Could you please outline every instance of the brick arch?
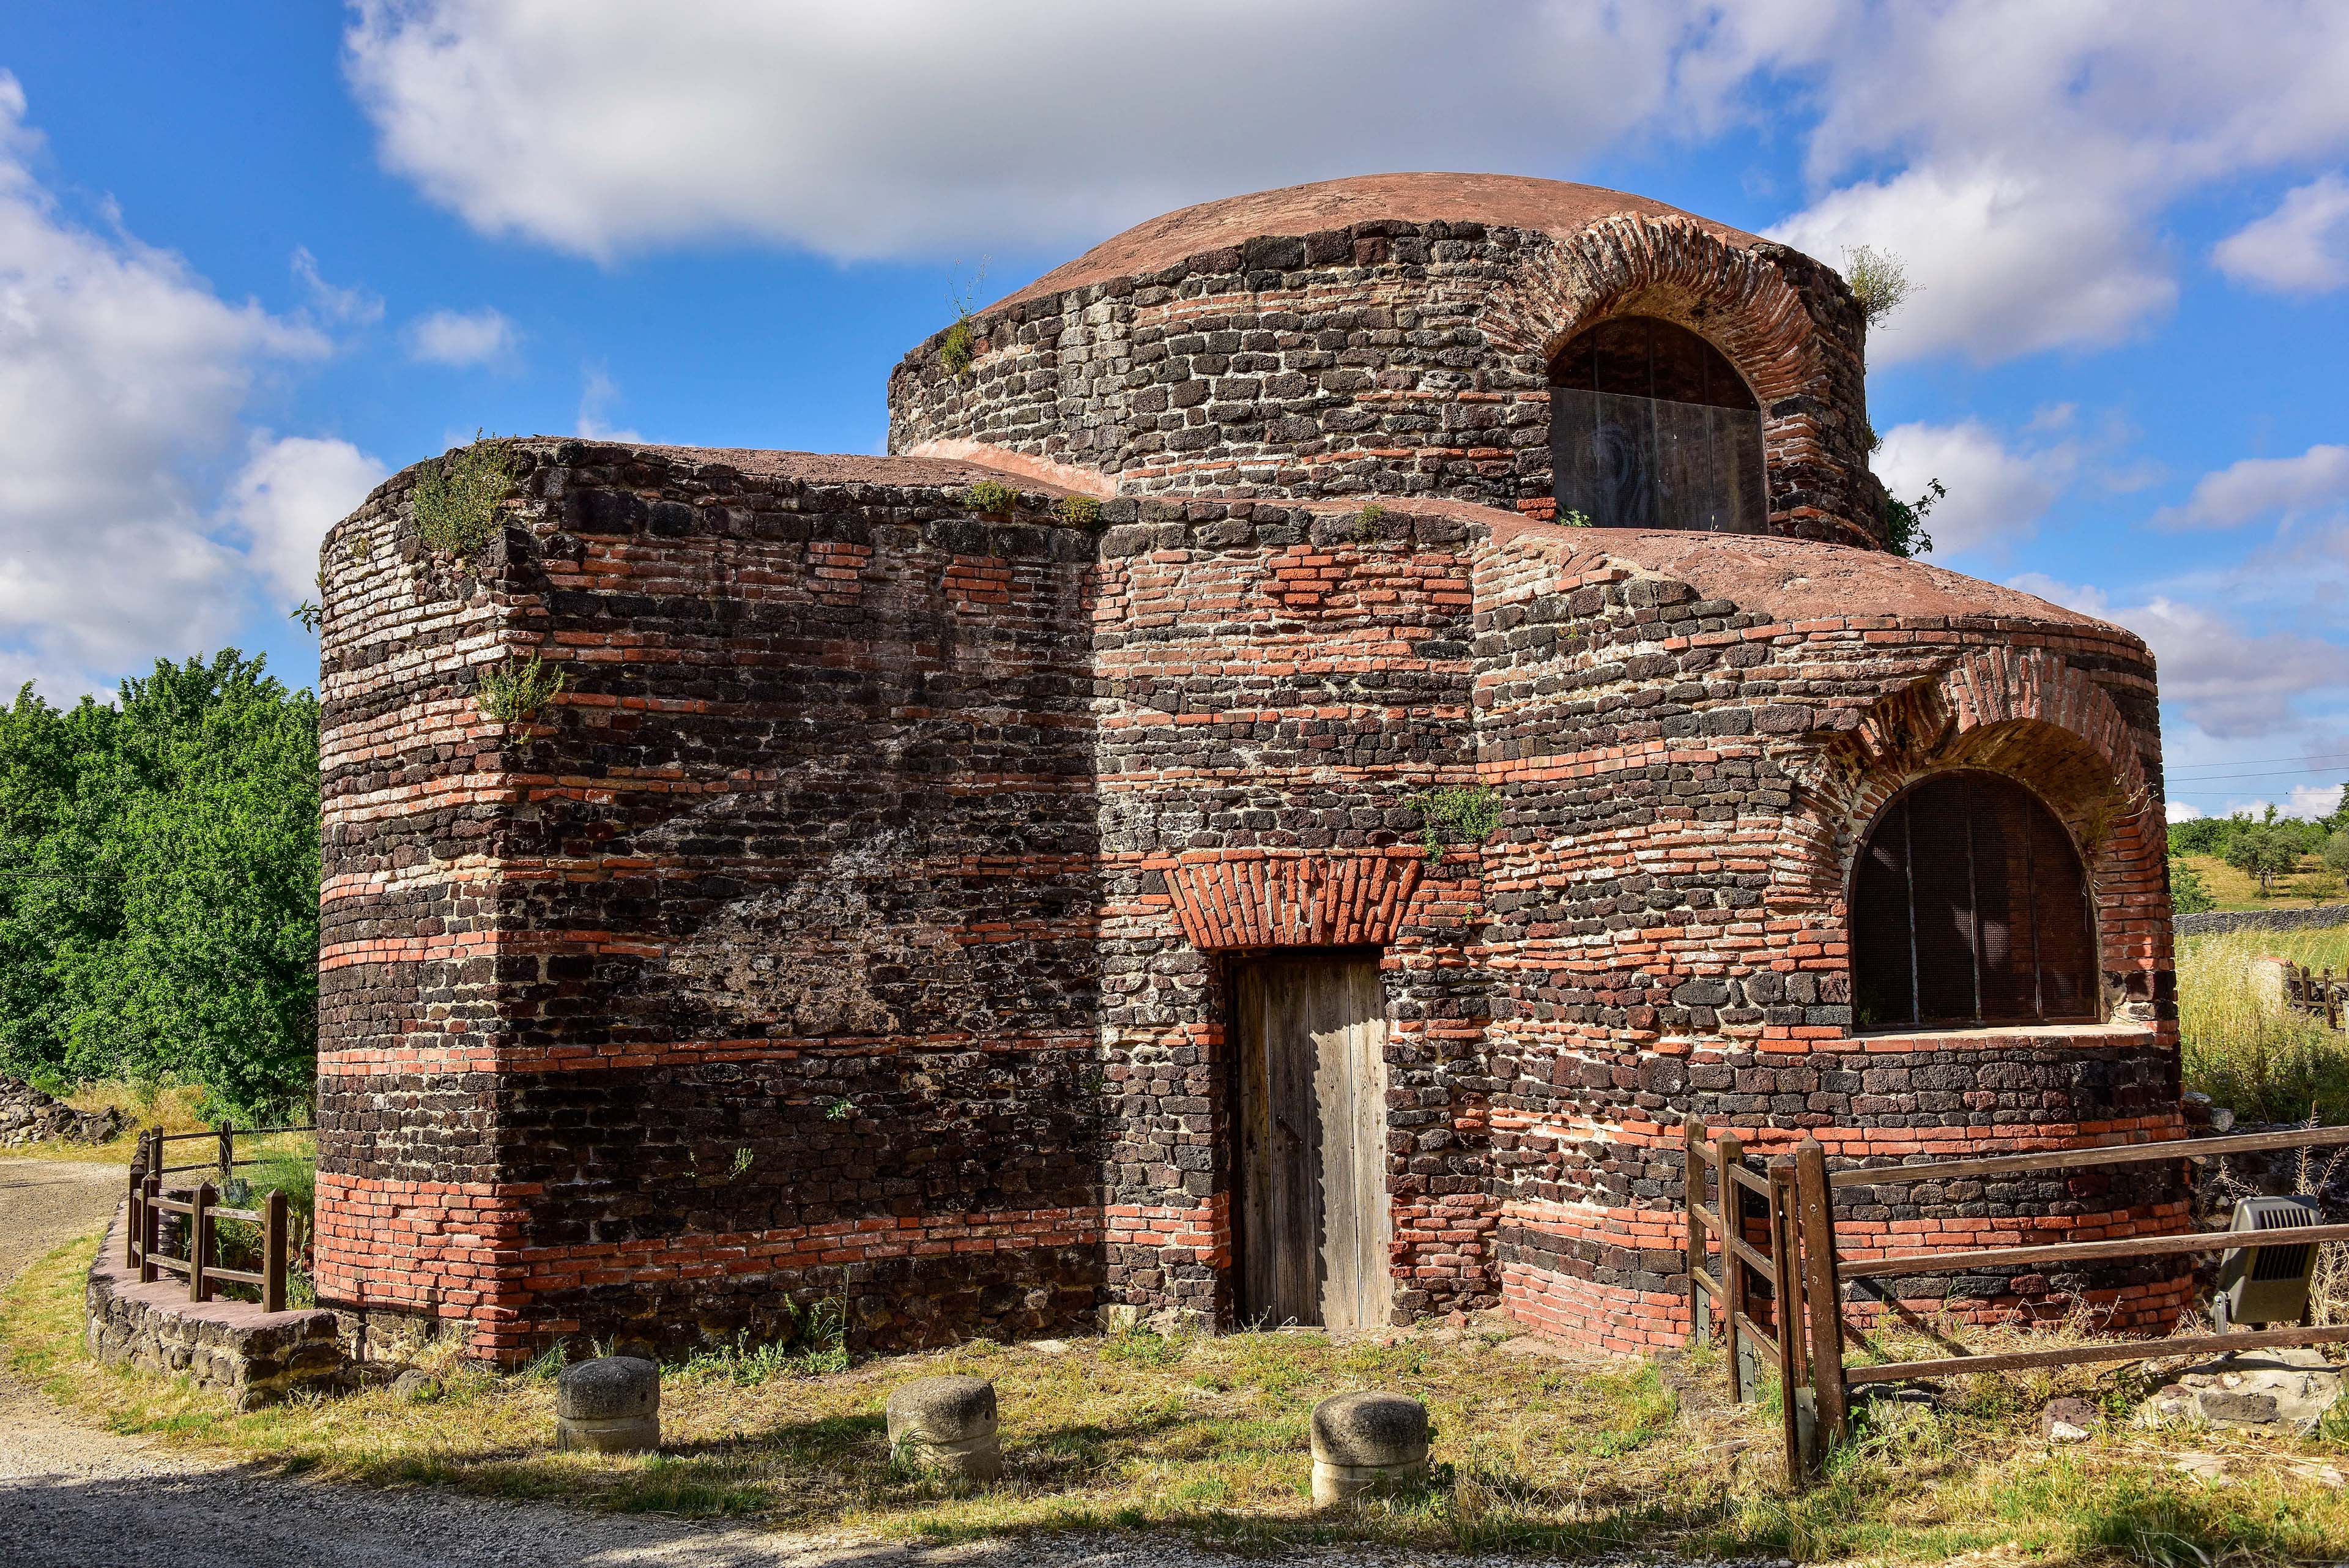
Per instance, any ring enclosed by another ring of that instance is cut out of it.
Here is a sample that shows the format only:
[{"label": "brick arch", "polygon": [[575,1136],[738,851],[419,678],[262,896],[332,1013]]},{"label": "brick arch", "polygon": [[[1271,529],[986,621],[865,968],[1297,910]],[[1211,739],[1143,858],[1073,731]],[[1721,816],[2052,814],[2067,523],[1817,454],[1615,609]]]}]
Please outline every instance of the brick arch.
[{"label": "brick arch", "polygon": [[1228,951],[1280,947],[1384,945],[1391,941],[1420,882],[1423,861],[1418,853],[1352,855],[1235,851],[1187,856],[1164,870],[1168,894],[1186,938],[1201,951]]},{"label": "brick arch", "polygon": [[2002,754],[2013,763],[2014,742],[2029,745],[2028,727],[2050,727],[2093,754],[2107,773],[2103,794],[2133,812],[2150,807],[2151,796],[2144,764],[2130,737],[2130,728],[2109,695],[2086,674],[2046,650],[2002,646],[1975,649],[1932,676],[1878,700],[1847,731],[1800,738],[1775,759],[1806,793],[1847,813],[1862,807],[1866,795],[1896,778],[1963,761],[2026,778],[2032,768],[1999,765]]},{"label": "brick arch", "polygon": [[[1849,338],[1818,319],[1778,258],[1801,259],[1777,246],[1733,246],[1688,219],[1628,213],[1610,218],[1531,254],[1488,305],[1483,323],[1493,347],[1519,359],[1518,373],[1546,378],[1550,360],[1577,335],[1611,317],[1634,314],[1658,317],[1692,329],[1718,348],[1747,381],[1761,404],[1770,473],[1773,530],[1872,547],[1879,543],[1870,529],[1854,518],[1831,515],[1805,499],[1806,473],[1847,474],[1853,465],[1851,432],[1830,428],[1831,423],[1865,424],[1857,400],[1864,396],[1856,325]],[[1547,516],[1544,502],[1524,503],[1528,512]]]},{"label": "brick arch", "polygon": [[2071,834],[2088,874],[2100,960],[2114,1015],[2155,1016],[2157,978],[2169,968],[2164,822],[2128,725],[2110,696],[2087,674],[2044,649],[1990,647],[1972,650],[1930,677],[1877,700],[1848,730],[1815,732],[1776,751],[1774,758],[1797,786],[1798,808],[1809,820],[1806,853],[1780,868],[1781,892],[1821,910],[1846,911],[1855,857],[1868,826],[1897,794],[1929,773],[1974,766],[2013,778],[2035,793]]},{"label": "brick arch", "polygon": [[1654,315],[1685,325],[1715,343],[1746,378],[1764,404],[1801,394],[1818,376],[1817,331],[1799,295],[1780,271],[1752,250],[1728,244],[1689,220],[1626,213],[1597,223],[1531,261],[1489,306],[1486,328],[1495,347],[1547,363],[1574,336],[1612,317],[1629,314]]}]

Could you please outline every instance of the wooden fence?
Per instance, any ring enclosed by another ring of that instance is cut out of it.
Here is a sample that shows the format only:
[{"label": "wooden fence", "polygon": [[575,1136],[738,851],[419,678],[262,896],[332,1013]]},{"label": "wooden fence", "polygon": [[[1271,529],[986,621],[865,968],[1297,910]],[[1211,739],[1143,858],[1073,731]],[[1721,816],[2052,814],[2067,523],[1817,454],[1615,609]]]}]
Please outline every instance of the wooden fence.
[{"label": "wooden fence", "polygon": [[[1855,1365],[1847,1358],[1842,1291],[1847,1281],[1909,1274],[1942,1274],[2000,1268],[2030,1273],[2048,1265],[2224,1251],[2251,1243],[2251,1232],[2210,1231],[1982,1249],[1913,1251],[1845,1260],[1837,1244],[1832,1199],[1837,1189],[1900,1185],[2349,1144],[2349,1127],[2321,1128],[1827,1171],[1823,1147],[1809,1136],[1759,1174],[1744,1168],[1742,1142],[1733,1133],[1711,1137],[1693,1116],[1683,1124],[1689,1272],[1692,1283],[1692,1342],[1710,1336],[1718,1318],[1727,1345],[1731,1397],[1745,1397],[1748,1358],[1767,1353],[1777,1370],[1787,1474],[1799,1484],[1816,1479],[1824,1452],[1848,1435],[1849,1391],[1858,1386],[2021,1369],[2349,1341],[2349,1326],[2302,1326]],[[2349,1241],[2349,1223],[2279,1228],[2255,1233],[2259,1247]],[[1771,1323],[1767,1330],[1752,1314],[1751,1289],[1758,1276],[1772,1287]],[[1766,1251],[1749,1243],[1756,1229],[1769,1241]]]},{"label": "wooden fence", "polygon": [[2333,1030],[2343,1029],[2344,1003],[2349,1002],[2349,973],[2337,980],[2329,966],[2315,975],[2306,967],[2286,961],[2282,963],[2285,1000],[2290,1008],[2322,1020]]},{"label": "wooden fence", "polygon": [[[289,1208],[285,1193],[272,1189],[258,1210],[224,1207],[219,1195],[238,1167],[262,1163],[258,1158],[238,1157],[235,1140],[312,1130],[305,1127],[240,1129],[223,1127],[205,1132],[173,1135],[152,1129],[140,1135],[129,1172],[125,1265],[137,1269],[141,1282],[154,1282],[164,1272],[187,1278],[191,1302],[209,1302],[221,1283],[240,1283],[258,1288],[265,1312],[285,1311],[289,1252]],[[256,1271],[228,1268],[218,1261],[218,1222],[222,1220],[249,1221],[262,1231],[262,1267]],[[212,1146],[212,1158],[177,1166],[169,1164],[171,1143],[202,1140]],[[199,1170],[218,1173],[221,1187],[207,1179],[191,1186],[168,1183],[169,1177]],[[184,1217],[176,1242],[166,1244],[164,1215]]]}]

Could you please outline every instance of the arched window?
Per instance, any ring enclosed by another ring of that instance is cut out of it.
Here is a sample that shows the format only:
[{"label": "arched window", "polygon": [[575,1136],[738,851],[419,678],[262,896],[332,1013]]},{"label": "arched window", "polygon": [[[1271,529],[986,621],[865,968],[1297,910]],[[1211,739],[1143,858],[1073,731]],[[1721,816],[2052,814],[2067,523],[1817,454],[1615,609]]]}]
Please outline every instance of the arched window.
[{"label": "arched window", "polygon": [[1554,493],[1561,520],[1578,513],[1595,525],[1763,533],[1768,517],[1760,408],[1753,392],[1725,358],[1701,336],[1669,322],[1641,316],[1606,321],[1575,337],[1553,362],[1549,377]]},{"label": "arched window", "polygon": [[2083,867],[2068,836],[2050,811],[2024,788],[1994,774],[1958,770],[1930,777],[1894,800],[1871,825],[1859,860],[1851,905],[1851,950],[1856,1022],[1862,1028],[1937,1024],[2096,1021],[2101,1015],[2097,968]]}]

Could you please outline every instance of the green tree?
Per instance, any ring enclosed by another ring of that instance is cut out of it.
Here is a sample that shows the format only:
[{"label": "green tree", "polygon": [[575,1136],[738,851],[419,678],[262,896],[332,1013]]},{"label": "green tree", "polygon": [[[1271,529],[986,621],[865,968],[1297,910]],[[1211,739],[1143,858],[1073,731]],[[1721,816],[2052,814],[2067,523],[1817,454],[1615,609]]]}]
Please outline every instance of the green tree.
[{"label": "green tree", "polygon": [[2294,871],[2304,850],[2302,836],[2293,827],[2271,821],[2246,827],[2233,835],[2224,855],[2229,865],[2258,878],[2261,897],[2272,897],[2274,878]]},{"label": "green tree", "polygon": [[2173,909],[2178,914],[2199,913],[2216,909],[2216,902],[2198,871],[2181,860],[2172,857],[2168,863]]},{"label": "green tree", "polygon": [[2326,840],[2322,852],[2323,862],[2331,869],[2349,879],[2349,828],[2333,833]]},{"label": "green tree", "polygon": [[116,702],[57,710],[25,688],[0,718],[0,1069],[56,1085],[103,1076],[202,1085],[216,1111],[250,1117],[274,1113],[306,1098],[314,1072],[319,848],[316,700],[264,674],[263,661],[231,649],[123,682]]}]

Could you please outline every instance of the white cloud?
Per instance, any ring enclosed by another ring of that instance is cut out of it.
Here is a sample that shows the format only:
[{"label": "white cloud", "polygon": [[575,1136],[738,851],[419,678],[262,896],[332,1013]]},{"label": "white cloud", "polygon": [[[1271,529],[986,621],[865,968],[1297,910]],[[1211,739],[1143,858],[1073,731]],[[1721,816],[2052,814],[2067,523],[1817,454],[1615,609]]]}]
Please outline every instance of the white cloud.
[{"label": "white cloud", "polygon": [[1980,421],[1969,420],[1953,424],[1908,423],[1887,431],[1871,464],[1893,495],[1906,502],[1924,493],[1929,481],[1940,480],[1948,493],[1932,509],[1927,525],[1935,541],[1936,557],[2006,543],[2029,535],[2070,480],[2077,458],[2068,442],[2029,451],[2010,447]]},{"label": "white cloud", "polygon": [[356,327],[372,325],[385,314],[383,298],[359,287],[342,287],[330,284],[322,276],[316,256],[305,246],[295,248],[290,268],[320,315],[329,321]]},{"label": "white cloud", "polygon": [[2159,252],[2147,244],[2138,218],[2125,203],[2102,192],[2083,192],[2038,173],[1989,163],[1963,169],[1938,163],[1835,191],[1773,232],[1775,236],[1838,265],[1847,251],[1868,244],[1900,256],[1917,286],[1907,303],[1870,337],[1869,362],[1878,367],[1934,354],[1957,354],[1982,363],[2056,346],[2112,343],[2172,304],[2178,290]]},{"label": "white cloud", "polygon": [[589,439],[634,443],[644,441],[644,437],[635,429],[614,425],[605,417],[620,398],[619,389],[616,381],[599,366],[585,369],[575,429],[577,434]]},{"label": "white cloud", "polygon": [[2161,696],[2205,734],[2222,741],[2273,733],[2292,724],[2297,701],[2349,688],[2349,649],[2316,637],[2291,631],[2251,632],[2207,610],[2157,594],[2137,604],[2114,605],[2105,592],[2093,587],[2068,585],[2035,572],[2011,578],[2009,586],[2127,628],[2144,639],[2156,654]]},{"label": "white cloud", "polygon": [[2333,172],[2288,192],[2276,210],[2220,243],[2213,250],[2213,262],[2236,280],[2287,293],[2320,293],[2349,286],[2349,181]]},{"label": "white cloud", "polygon": [[236,447],[238,412],[264,366],[325,354],[326,339],[309,327],[220,299],[180,258],[121,233],[97,234],[68,223],[29,170],[40,140],[26,124],[26,99],[16,78],[0,72],[0,669],[6,687],[35,679],[58,696],[95,688],[162,653],[179,657],[219,643],[246,608],[248,589],[237,551],[208,535],[192,472]]},{"label": "white cloud", "polygon": [[2174,824],[2199,819],[2207,815],[2200,810],[2182,801],[2169,800],[2165,802],[2165,818],[2168,823]]},{"label": "white cloud", "polygon": [[2196,0],[2107,0],[2051,6],[2037,0],[1951,0],[1944,4],[1865,9],[1829,32],[1817,55],[1819,121],[1808,143],[1808,171],[1822,194],[1776,232],[1833,262],[1837,246],[1872,243],[1901,254],[1920,290],[1871,343],[1874,363],[1951,351],[1985,361],[2055,346],[2107,344],[2168,309],[2176,293],[2173,266],[2158,233],[2167,205],[2219,178],[2331,154],[2349,144],[2349,97],[2337,89],[2349,69],[2349,8],[2289,0],[2236,0],[2221,25]]},{"label": "white cloud", "polygon": [[416,361],[461,369],[492,364],[509,358],[519,345],[520,334],[512,320],[492,306],[468,312],[440,308],[410,322],[405,331],[409,355]]},{"label": "white cloud", "polygon": [[295,437],[272,439],[264,432],[254,432],[249,460],[228,488],[226,513],[243,537],[248,561],[287,607],[316,597],[319,545],[328,526],[354,510],[390,472],[385,465],[346,441]]},{"label": "white cloud", "polygon": [[2237,0],[2220,26],[2202,0],[1969,0],[1888,7],[1856,0],[1661,0],[1630,7],[1493,0],[1473,26],[1441,26],[1411,0],[1195,0],[1174,25],[1152,8],[1038,0],[1014,6],[896,0],[844,7],[714,0],[690,7],[649,7],[622,0],[356,0],[345,66],[388,166],[478,228],[596,257],[713,239],[753,239],[846,258],[1078,245],[1171,207],[1285,183],[1385,169],[1564,169],[1618,147],[1813,114],[1806,161],[1814,199],[1781,230],[1826,261],[1862,242],[1899,251],[1922,289],[1878,337],[1878,362],[1952,351],[1982,360],[2120,337],[2168,308],[2178,287],[2158,223],[2167,206],[2211,180],[2332,156],[2349,145],[2349,7],[2295,0]]},{"label": "white cloud", "polygon": [[2184,505],[2163,509],[2152,519],[2157,525],[2167,527],[2236,527],[2271,514],[2289,517],[2349,504],[2349,446],[2317,444],[2295,458],[2245,459],[2202,477]]},{"label": "white cloud", "polygon": [[1747,50],[1692,0],[1618,8],[1523,4],[1481,26],[1447,26],[1410,0],[1195,0],[1179,14],[1073,0],[978,6],[954,0],[885,0],[854,6],[779,5],[750,0],[659,7],[616,0],[359,0],[347,38],[346,69],[389,167],[478,228],[594,256],[716,237],[776,242],[843,258],[923,253],[952,254],[1090,240],[1169,207],[1273,185],[1384,168],[1516,167],[1595,152],[1673,102],[1673,61],[1692,47],[1726,50],[1725,80],[1736,80]]}]

